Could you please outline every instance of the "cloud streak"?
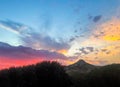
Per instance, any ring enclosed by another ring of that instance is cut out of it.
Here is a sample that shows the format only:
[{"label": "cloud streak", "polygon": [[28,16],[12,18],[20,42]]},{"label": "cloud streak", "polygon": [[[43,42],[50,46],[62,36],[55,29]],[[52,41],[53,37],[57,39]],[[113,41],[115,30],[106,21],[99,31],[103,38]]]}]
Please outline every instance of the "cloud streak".
[{"label": "cloud streak", "polygon": [[2,64],[2,66],[6,68],[5,66],[9,65],[8,66],[8,67],[13,66],[19,66],[24,65],[31,64],[43,61],[44,60],[57,61],[63,64],[69,64],[71,60],[69,60],[75,58],[73,57],[67,57],[62,54],[55,52],[51,52],[47,50],[35,50],[29,47],[19,46],[12,46],[6,43],[0,42],[0,64]]},{"label": "cloud streak", "polygon": [[26,37],[21,37],[22,40],[25,46],[28,46],[38,49],[42,48],[48,50],[54,50],[55,51],[63,49],[68,49],[69,47],[70,46],[66,43],[62,41],[58,42],[48,36],[43,36],[37,33],[32,33],[31,32],[30,37],[24,36]]},{"label": "cloud streak", "polygon": [[68,42],[64,42],[63,40],[56,41],[55,39],[50,37],[50,36],[42,34],[43,33],[34,32],[34,28],[32,28],[28,26],[21,23],[18,23],[10,20],[2,21],[1,19],[0,23],[0,27],[7,30],[12,31],[12,32],[20,35],[20,38],[23,43],[24,46],[26,46],[36,49],[42,49],[49,50],[53,51],[66,50],[70,48],[70,44],[69,46]]},{"label": "cloud streak", "polygon": [[31,48],[22,46],[16,46],[18,47],[11,46],[8,44],[0,42],[0,56],[9,57],[14,59],[18,58],[19,59],[23,59],[27,58],[25,59],[29,58],[28,59],[36,57],[34,58],[52,59],[64,59],[68,58],[63,55],[55,52],[50,52],[46,50],[35,50]]},{"label": "cloud streak", "polygon": [[23,31],[29,28],[29,27],[23,24],[19,23],[9,20],[4,20],[6,21],[0,20],[0,27],[2,28],[10,31],[17,34],[21,34],[22,32]]}]

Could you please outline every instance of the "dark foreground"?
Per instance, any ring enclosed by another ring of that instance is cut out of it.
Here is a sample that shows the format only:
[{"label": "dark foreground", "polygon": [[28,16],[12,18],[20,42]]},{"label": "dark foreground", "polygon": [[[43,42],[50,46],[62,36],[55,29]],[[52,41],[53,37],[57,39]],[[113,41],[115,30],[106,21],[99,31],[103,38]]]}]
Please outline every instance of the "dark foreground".
[{"label": "dark foreground", "polygon": [[0,87],[120,87],[120,65],[118,64],[116,64],[110,65],[95,69],[88,73],[73,73],[71,76],[69,73],[67,74],[63,66],[56,62],[41,62],[43,63],[39,63],[39,64],[22,67],[14,68],[7,69],[0,71]]}]

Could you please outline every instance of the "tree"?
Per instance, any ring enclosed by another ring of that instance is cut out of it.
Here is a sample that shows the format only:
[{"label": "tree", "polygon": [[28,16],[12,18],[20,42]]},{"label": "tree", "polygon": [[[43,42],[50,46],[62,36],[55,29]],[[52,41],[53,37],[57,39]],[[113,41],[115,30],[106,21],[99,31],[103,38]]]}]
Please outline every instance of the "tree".
[{"label": "tree", "polygon": [[60,63],[55,62],[45,61],[46,62],[39,63],[35,65],[26,66],[15,68],[14,67],[4,70],[0,71],[0,87],[45,87],[49,85],[51,87],[69,87],[73,84],[72,83],[69,77],[65,72],[64,67],[59,64]]}]

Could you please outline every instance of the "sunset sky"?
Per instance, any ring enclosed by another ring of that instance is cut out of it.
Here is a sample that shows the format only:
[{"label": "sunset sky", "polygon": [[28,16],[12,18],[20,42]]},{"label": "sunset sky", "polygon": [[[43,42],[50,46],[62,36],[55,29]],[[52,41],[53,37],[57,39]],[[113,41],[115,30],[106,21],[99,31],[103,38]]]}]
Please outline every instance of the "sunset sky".
[{"label": "sunset sky", "polygon": [[49,60],[53,61],[54,60],[60,62],[61,64],[68,65],[73,63],[80,59],[82,59],[92,64],[97,65],[103,65],[115,63],[120,63],[120,0],[0,0],[0,69],[7,68],[13,66],[18,66],[32,64],[45,60]]}]

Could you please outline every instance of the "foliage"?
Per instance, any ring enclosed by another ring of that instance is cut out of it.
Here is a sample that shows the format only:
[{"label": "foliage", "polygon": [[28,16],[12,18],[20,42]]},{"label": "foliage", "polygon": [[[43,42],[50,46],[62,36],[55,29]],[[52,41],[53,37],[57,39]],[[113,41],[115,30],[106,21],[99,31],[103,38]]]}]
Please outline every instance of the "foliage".
[{"label": "foliage", "polygon": [[46,86],[53,87],[70,87],[72,85],[71,81],[69,77],[65,72],[64,68],[59,63],[55,62],[46,61],[46,62],[39,63],[35,65],[25,66],[16,68],[14,67],[0,71],[0,87],[48,87]]}]

